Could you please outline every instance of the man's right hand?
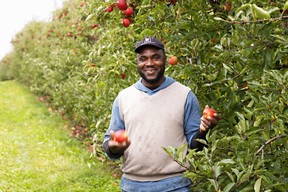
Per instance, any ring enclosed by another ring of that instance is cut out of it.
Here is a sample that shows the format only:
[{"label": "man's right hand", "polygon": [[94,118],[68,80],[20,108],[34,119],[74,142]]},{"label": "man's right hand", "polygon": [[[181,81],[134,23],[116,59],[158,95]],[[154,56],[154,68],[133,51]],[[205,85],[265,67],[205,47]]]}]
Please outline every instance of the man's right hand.
[{"label": "man's right hand", "polygon": [[110,140],[108,142],[108,147],[111,153],[116,154],[123,154],[126,149],[130,146],[131,142],[128,137],[127,141],[121,142],[119,142],[115,141],[115,132],[111,130],[110,133]]}]

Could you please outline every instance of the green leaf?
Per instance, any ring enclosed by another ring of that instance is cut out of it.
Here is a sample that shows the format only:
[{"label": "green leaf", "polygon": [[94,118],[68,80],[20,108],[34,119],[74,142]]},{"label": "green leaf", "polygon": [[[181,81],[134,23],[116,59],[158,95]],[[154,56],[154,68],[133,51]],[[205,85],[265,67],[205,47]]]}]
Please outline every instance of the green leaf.
[{"label": "green leaf", "polygon": [[216,181],[213,179],[208,179],[210,183],[211,183],[215,190],[216,191],[218,191],[218,187]]},{"label": "green leaf", "polygon": [[236,162],[231,159],[224,159],[222,160],[218,163],[225,164],[233,164]]},{"label": "green leaf", "polygon": [[242,183],[247,181],[251,175],[252,174],[253,166],[252,164],[252,166],[248,166],[250,167],[246,169],[241,172],[242,173],[240,179],[239,177],[239,182]]},{"label": "green leaf", "polygon": [[254,18],[257,19],[270,19],[271,17],[269,12],[264,10],[265,9],[263,9],[259,7],[255,4],[252,4],[252,13]]},{"label": "green leaf", "polygon": [[263,116],[261,115],[262,116],[258,116],[257,115],[256,120],[253,125],[254,127],[258,127],[262,121],[263,120]]},{"label": "green leaf", "polygon": [[214,166],[214,172],[215,178],[218,178],[221,173],[221,167],[217,164],[215,165]]},{"label": "green leaf", "polygon": [[147,36],[152,36],[156,33],[152,30],[148,29],[144,29],[141,33],[141,36],[144,36],[142,37]]},{"label": "green leaf", "polygon": [[251,100],[247,106],[248,108],[249,106],[249,108],[253,106],[255,102],[254,100]]},{"label": "green leaf", "polygon": [[250,5],[252,4],[249,3],[241,5],[237,10],[236,8],[235,14],[236,14],[244,9],[249,8],[252,6]]},{"label": "green leaf", "polygon": [[286,1],[283,7],[283,10],[282,15],[288,8],[288,1]]},{"label": "green leaf", "polygon": [[229,177],[232,182],[235,183],[235,179],[232,173],[226,171],[226,173]]},{"label": "green leaf", "polygon": [[170,156],[174,158],[174,157],[176,153],[176,148],[171,146],[170,146],[166,148],[163,147],[164,151]]},{"label": "green leaf", "polygon": [[224,187],[223,192],[228,192],[232,189],[235,184],[234,182],[228,184]]},{"label": "green leaf", "polygon": [[256,182],[254,186],[254,191],[256,192],[260,192],[261,184],[262,177],[261,179],[260,177]]},{"label": "green leaf", "polygon": [[86,19],[84,20],[86,21],[90,20],[94,15],[93,13],[89,15],[88,15]]},{"label": "green leaf", "polygon": [[214,17],[215,20],[220,21],[225,21],[225,20],[219,17]]},{"label": "green leaf", "polygon": [[232,170],[237,177],[238,178],[240,174],[239,170],[234,168],[232,168]]},{"label": "green leaf", "polygon": [[197,141],[205,145],[208,145],[207,141],[204,139],[196,139]]},{"label": "green leaf", "polygon": [[203,75],[207,80],[211,82],[212,81],[216,80],[216,79],[218,75],[218,71],[214,72],[216,73],[208,74],[203,74]]},{"label": "green leaf", "polygon": [[187,144],[183,144],[185,145],[181,145],[178,149],[177,152],[177,156],[178,160],[182,163],[184,161],[185,155],[184,150],[185,152],[187,148]]},{"label": "green leaf", "polygon": [[273,12],[281,10],[277,7],[275,7],[273,8],[268,10],[269,14],[273,13]]},{"label": "green leaf", "polygon": [[229,71],[230,72],[235,72],[231,69],[232,68],[227,65],[223,63],[223,67]]}]

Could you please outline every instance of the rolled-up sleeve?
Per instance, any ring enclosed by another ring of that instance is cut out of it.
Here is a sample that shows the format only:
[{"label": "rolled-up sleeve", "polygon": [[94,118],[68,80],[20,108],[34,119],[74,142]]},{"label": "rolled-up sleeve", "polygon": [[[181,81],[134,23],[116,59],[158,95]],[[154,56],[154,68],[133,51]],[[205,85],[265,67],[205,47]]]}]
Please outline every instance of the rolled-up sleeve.
[{"label": "rolled-up sleeve", "polygon": [[187,96],[186,102],[185,105],[184,124],[184,131],[190,148],[192,147],[191,145],[193,137],[196,135],[199,129],[201,121],[201,116],[199,103],[197,98],[195,94],[191,91],[190,91]]},{"label": "rolled-up sleeve", "polygon": [[104,136],[103,144],[102,145],[103,149],[110,159],[114,160],[119,158],[124,154],[115,154],[111,153],[111,152],[108,147],[108,142],[110,138],[110,131],[112,130],[115,132],[122,129],[125,129],[125,126],[123,121],[120,116],[119,109],[118,101],[118,97],[115,98],[112,108],[112,112],[109,127],[106,132]]}]

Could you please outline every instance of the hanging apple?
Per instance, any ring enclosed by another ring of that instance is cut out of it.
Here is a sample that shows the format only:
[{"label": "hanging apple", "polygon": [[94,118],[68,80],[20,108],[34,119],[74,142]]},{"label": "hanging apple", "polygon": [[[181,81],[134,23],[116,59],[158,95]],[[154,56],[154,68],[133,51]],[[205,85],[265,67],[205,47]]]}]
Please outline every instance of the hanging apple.
[{"label": "hanging apple", "polygon": [[127,18],[123,18],[122,20],[124,28],[125,27],[129,27],[130,25],[130,20]]},{"label": "hanging apple", "polygon": [[118,0],[117,7],[121,10],[126,10],[128,6],[126,0]]},{"label": "hanging apple", "polygon": [[169,59],[168,63],[171,65],[176,65],[178,62],[178,58],[175,56],[171,56]]}]

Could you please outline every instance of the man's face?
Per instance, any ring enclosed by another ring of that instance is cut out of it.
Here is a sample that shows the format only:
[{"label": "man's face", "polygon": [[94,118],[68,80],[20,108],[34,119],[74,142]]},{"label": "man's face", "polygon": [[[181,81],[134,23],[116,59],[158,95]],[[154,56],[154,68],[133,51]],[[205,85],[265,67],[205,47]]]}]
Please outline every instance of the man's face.
[{"label": "man's face", "polygon": [[152,46],[149,46],[142,48],[138,54],[137,55],[137,69],[139,73],[143,80],[143,82],[142,82],[146,87],[150,88],[154,88],[160,85],[164,80],[164,75],[166,59],[166,56],[163,50],[156,48]]}]

